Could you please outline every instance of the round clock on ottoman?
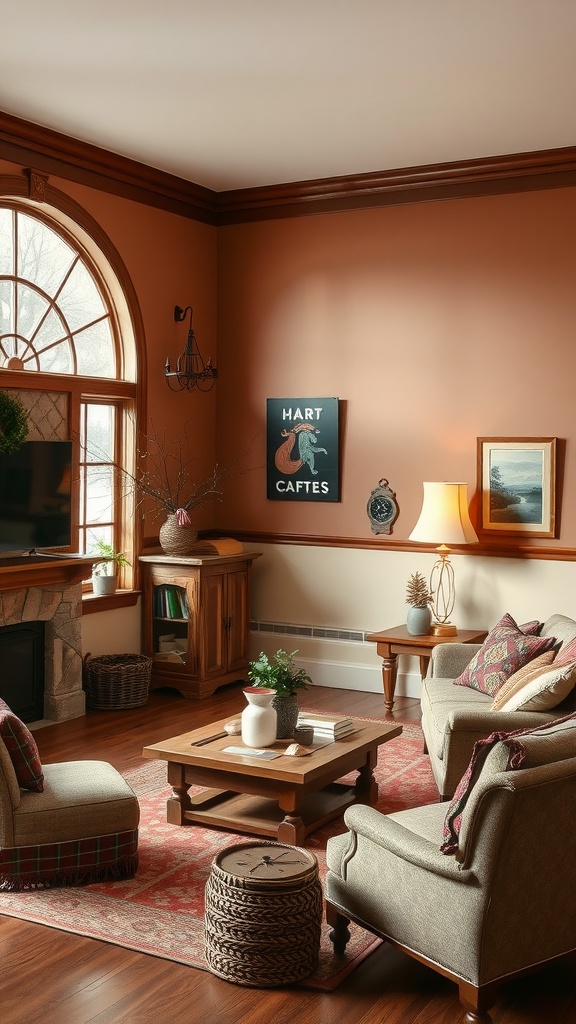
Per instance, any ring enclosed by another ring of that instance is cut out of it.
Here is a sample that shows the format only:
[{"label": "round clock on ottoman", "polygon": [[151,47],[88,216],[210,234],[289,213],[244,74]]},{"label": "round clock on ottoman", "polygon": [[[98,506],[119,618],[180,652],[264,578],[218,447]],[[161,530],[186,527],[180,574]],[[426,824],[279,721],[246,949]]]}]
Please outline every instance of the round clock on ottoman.
[{"label": "round clock on ottoman", "polygon": [[214,858],[205,892],[205,953],[208,966],[215,975],[237,984],[256,987],[274,987],[298,982],[313,973],[318,963],[322,915],[322,893],[316,857],[309,851],[294,846],[257,841],[234,845],[222,851]]}]

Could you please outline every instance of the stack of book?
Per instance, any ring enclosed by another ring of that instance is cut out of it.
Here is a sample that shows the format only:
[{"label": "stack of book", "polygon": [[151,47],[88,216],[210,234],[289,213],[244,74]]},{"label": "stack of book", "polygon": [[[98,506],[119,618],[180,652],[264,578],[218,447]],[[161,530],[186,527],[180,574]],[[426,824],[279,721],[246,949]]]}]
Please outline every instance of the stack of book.
[{"label": "stack of book", "polygon": [[188,605],[185,588],[171,584],[161,584],[154,587],[154,614],[156,617],[185,620],[188,616]]},{"label": "stack of book", "polygon": [[305,725],[314,727],[314,734],[315,738],[328,738],[336,740],[354,731],[355,725],[352,719],[348,718],[338,718],[326,717],[320,714],[305,713],[298,716],[298,725]]}]

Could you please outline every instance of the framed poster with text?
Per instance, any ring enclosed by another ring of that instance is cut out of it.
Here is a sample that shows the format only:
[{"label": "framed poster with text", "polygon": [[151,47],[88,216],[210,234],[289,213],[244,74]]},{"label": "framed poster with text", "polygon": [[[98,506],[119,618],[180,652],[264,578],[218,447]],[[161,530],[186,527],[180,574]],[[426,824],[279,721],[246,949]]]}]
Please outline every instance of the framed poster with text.
[{"label": "framed poster with text", "polygon": [[315,398],[267,399],[267,498],[271,500],[336,502],[340,500],[339,445],[339,399],[333,398]]}]

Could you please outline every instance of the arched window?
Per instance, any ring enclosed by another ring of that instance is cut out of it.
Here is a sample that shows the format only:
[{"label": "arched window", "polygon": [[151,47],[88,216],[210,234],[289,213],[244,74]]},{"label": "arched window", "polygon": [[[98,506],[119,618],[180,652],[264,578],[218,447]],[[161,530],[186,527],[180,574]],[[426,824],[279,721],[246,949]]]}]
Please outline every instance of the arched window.
[{"label": "arched window", "polygon": [[[132,495],[125,493],[123,468],[133,472],[140,395],[143,385],[136,386],[136,369],[140,361],[134,324],[140,320],[137,304],[124,267],[108,239],[86,213],[75,206],[72,201],[51,189],[55,204],[5,196],[0,187],[0,387],[16,388],[27,407],[32,439],[72,438],[75,455],[72,493],[74,507],[72,549],[87,555],[95,552],[98,539],[126,554],[132,564],[136,547],[133,518]],[[125,568],[121,586],[133,587],[133,572]]]}]

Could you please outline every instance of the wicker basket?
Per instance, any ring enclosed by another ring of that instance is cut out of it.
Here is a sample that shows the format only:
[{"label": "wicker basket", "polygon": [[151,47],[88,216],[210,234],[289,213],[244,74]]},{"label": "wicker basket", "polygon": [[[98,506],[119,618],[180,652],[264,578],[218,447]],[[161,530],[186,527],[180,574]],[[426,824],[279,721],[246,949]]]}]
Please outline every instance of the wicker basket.
[{"label": "wicker basket", "polygon": [[143,655],[133,654],[105,655],[92,658],[88,653],[84,659],[84,684],[87,707],[94,710],[120,710],[136,708],[145,705],[148,699],[152,665],[152,658]]}]

